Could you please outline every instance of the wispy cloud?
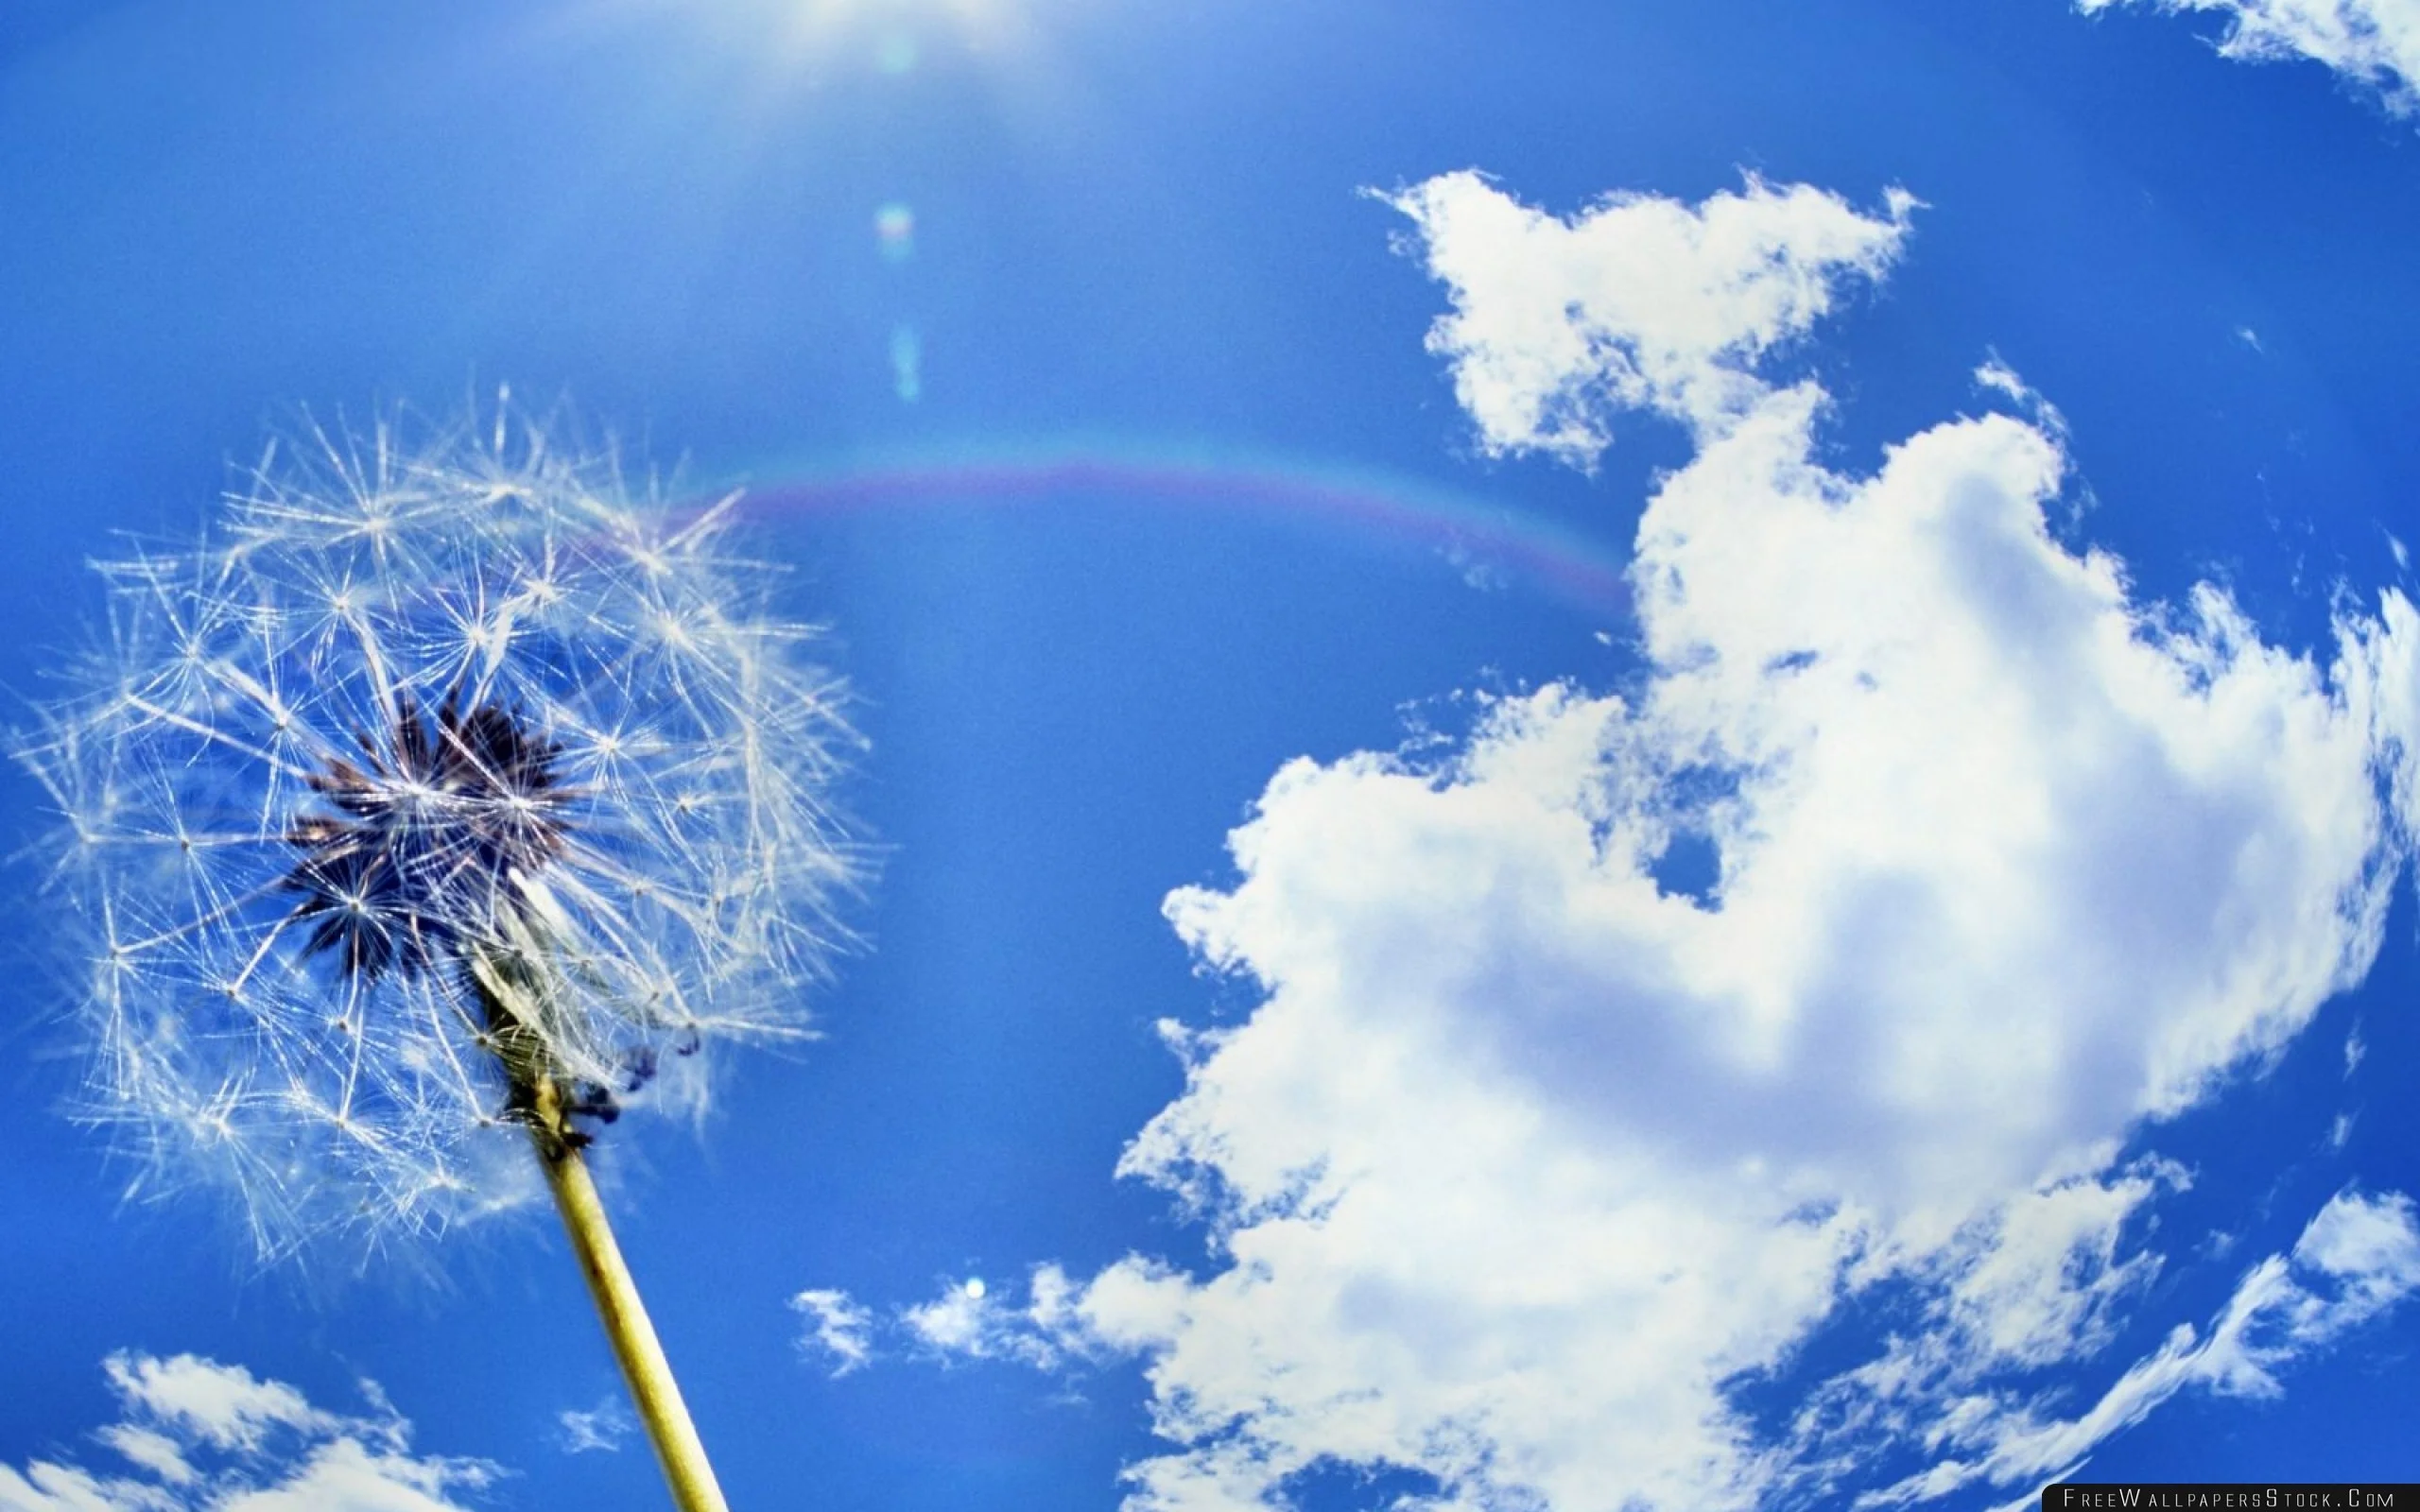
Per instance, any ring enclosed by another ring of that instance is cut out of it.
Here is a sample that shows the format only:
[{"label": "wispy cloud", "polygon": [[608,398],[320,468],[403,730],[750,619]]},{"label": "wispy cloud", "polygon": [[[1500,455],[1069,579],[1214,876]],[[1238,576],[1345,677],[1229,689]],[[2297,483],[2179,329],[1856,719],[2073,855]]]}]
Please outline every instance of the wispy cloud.
[{"label": "wispy cloud", "polygon": [[2152,4],[2168,12],[2214,12],[2228,23],[2219,50],[2227,57],[2253,61],[2308,60],[2323,63],[2377,98],[2392,112],[2402,117],[2420,113],[2420,0],[2073,0],[2079,9],[2091,15],[2126,4]]},{"label": "wispy cloud", "polygon": [[838,1290],[820,1289],[796,1294],[791,1305],[809,1319],[800,1344],[808,1356],[832,1363],[836,1380],[886,1357],[945,1361],[1004,1359],[1050,1369],[1086,1353],[1083,1328],[1070,1307],[1076,1289],[1060,1267],[1044,1264],[1029,1276],[1022,1301],[1013,1301],[980,1276],[946,1280],[928,1300],[890,1307],[879,1313]]},{"label": "wispy cloud", "polygon": [[2420,1287],[2420,1239],[2411,1200],[2397,1194],[2377,1198],[2348,1191],[2338,1194],[2313,1218],[2289,1255],[2272,1255],[2247,1272],[2205,1334],[2180,1324],[2156,1350],[2135,1364],[2081,1416],[2045,1420],[2009,1403],[1977,1401],[1958,1431],[1961,1440],[1983,1445],[1975,1458],[1945,1458],[1916,1477],[1863,1499],[1861,1504],[1891,1504],[1931,1500],[1980,1480],[2001,1487],[2037,1482],[2081,1463],[2097,1446],[2182,1391],[2196,1388],[2226,1396],[2274,1397],[2281,1389],[2276,1374],[2288,1365],[2376,1316]]},{"label": "wispy cloud", "polygon": [[112,1355],[104,1366],[123,1416],[91,1435],[122,1462],[96,1469],[60,1459],[33,1459],[21,1469],[0,1464],[0,1512],[465,1512],[458,1495],[476,1495],[504,1473],[488,1461],[413,1454],[410,1425],[371,1382],[360,1383],[368,1412],[345,1415],[315,1407],[297,1388],[197,1356],[158,1357],[131,1351]]},{"label": "wispy cloud", "polygon": [[794,1295],[789,1305],[806,1318],[806,1329],[800,1341],[803,1350],[832,1363],[831,1374],[837,1379],[864,1366],[871,1359],[871,1332],[874,1319],[869,1311],[854,1302],[844,1292],[832,1289],[808,1289]]},{"label": "wispy cloud", "polygon": [[[2259,1066],[2370,965],[2406,833],[2381,798],[2384,766],[2408,803],[2420,704],[2420,617],[2394,592],[2308,656],[2270,644],[2218,588],[2171,605],[2138,601],[2115,558],[2063,546],[2045,523],[2066,469],[2055,414],[2002,366],[1979,378],[2023,412],[1945,421],[1904,439],[1870,475],[1821,461],[1822,387],[1768,379],[1767,356],[1897,250],[1910,201],[1864,216],[1819,191],[1761,185],[1694,207],[1634,196],[1560,220],[1461,173],[1396,195],[1455,308],[1431,337],[1489,446],[1592,462],[1618,407],[1655,409],[1690,426],[1698,455],[1658,485],[1638,527],[1634,575],[1648,676],[1621,697],[1565,684],[1492,699],[1459,745],[1286,765],[1231,840],[1237,880],[1173,893],[1167,915],[1206,964],[1256,983],[1264,1001],[1238,1026],[1168,1033],[1188,1084],[1127,1149],[1120,1171],[1168,1189],[1211,1223],[1219,1263],[1204,1278],[1134,1256],[1080,1281],[1045,1266],[1027,1299],[945,1294],[916,1323],[930,1348],[1052,1364],[1093,1351],[1144,1357],[1164,1453],[1131,1469],[1131,1512],[1259,1509],[1320,1464],[1411,1469],[1439,1487],[1420,1507],[1747,1507],[1867,1486],[1891,1455],[1946,1484],[2020,1489],[2190,1383],[2244,1390],[2407,1290],[2404,1199],[2341,1197],[2204,1338],[2186,1331],[2073,1423],[2040,1415],[2047,1376],[2101,1364],[2169,1257],[2144,1246],[2148,1213],[2193,1174],[2126,1142]],[[1907,1326],[1849,1370],[1803,1383],[1806,1410],[1778,1424],[1742,1396],[1856,1304],[1886,1297]],[[1720,856],[1707,897],[1660,888],[1657,861],[1684,838]]]},{"label": "wispy cloud", "polygon": [[564,1452],[575,1454],[592,1452],[617,1452],[625,1438],[638,1426],[622,1394],[616,1391],[602,1399],[591,1409],[566,1409],[559,1413],[560,1446]]},{"label": "wispy cloud", "polygon": [[922,1349],[946,1357],[1012,1360],[1041,1369],[1054,1369],[1090,1353],[1086,1328],[1074,1307],[1078,1290],[1059,1265],[1037,1266],[1028,1279],[1022,1301],[1013,1301],[977,1277],[947,1284],[934,1300],[902,1309],[898,1319],[903,1330]]}]

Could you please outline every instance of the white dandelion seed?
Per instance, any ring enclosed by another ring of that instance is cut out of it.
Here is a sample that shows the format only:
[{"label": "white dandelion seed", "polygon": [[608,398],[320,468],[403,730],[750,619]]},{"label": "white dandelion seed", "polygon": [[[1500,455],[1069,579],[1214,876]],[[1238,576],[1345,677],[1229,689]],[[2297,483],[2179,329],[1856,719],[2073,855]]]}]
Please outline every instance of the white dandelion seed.
[{"label": "white dandelion seed", "polygon": [[200,546],[106,561],[108,637],[18,748],[66,820],[60,880],[92,936],[82,1017],[95,1049],[92,1113],[120,1129],[152,1187],[210,1177],[233,1189],[264,1260],[334,1234],[369,1242],[438,1230],[516,1203],[530,1190],[530,1141],[579,1244],[577,1204],[595,1205],[579,1149],[629,1101],[695,1109],[708,1091],[704,1064],[723,1043],[804,1033],[800,990],[836,944],[829,903],[856,876],[851,852],[823,799],[851,734],[837,709],[838,684],[802,657],[808,632],[767,614],[768,569],[726,553],[729,504],[684,512],[627,486],[610,458],[550,450],[540,428],[500,414],[494,425],[406,444],[395,421],[358,438],[311,428],[290,456],[272,449]]}]

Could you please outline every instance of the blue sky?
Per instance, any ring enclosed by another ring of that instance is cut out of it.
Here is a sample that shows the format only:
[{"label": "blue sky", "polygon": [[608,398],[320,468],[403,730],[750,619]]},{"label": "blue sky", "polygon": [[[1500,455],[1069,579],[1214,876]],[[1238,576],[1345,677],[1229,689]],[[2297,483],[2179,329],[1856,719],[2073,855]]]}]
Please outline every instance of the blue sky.
[{"label": "blue sky", "polygon": [[[29,1],[0,19],[0,681],[31,729],[103,612],[89,558],[197,536],[270,433],[515,404],[677,473],[676,497],[746,486],[735,531],[849,688],[864,750],[832,792],[878,859],[827,978],[795,984],[820,1040],[721,1060],[703,1122],[634,1113],[597,1146],[610,1206],[734,1505],[1177,1511],[2010,1504],[2050,1478],[2411,1478],[2420,1254],[2411,836],[2420,819],[2420,629],[2407,549],[2418,543],[2420,18],[2407,0],[1921,4],[1113,6],[1101,0],[579,0],[371,9]],[[24,904],[8,916],[0,1508],[656,1506],[659,1484],[552,1219],[524,1208],[359,1262],[335,1246],[260,1268],[226,1192],[126,1199],[136,1164],[62,1111],[86,1083],[73,901],[39,890],[58,824],[31,774],[9,768],[0,811]]]}]

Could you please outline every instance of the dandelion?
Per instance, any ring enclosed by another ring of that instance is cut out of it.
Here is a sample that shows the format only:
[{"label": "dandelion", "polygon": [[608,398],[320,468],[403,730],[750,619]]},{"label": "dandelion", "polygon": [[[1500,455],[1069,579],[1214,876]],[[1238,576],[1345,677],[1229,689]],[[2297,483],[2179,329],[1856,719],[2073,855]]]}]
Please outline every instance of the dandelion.
[{"label": "dandelion", "polygon": [[725,553],[730,503],[686,512],[628,487],[610,459],[562,452],[501,409],[493,425],[407,445],[396,421],[356,438],[312,428],[291,459],[272,448],[199,546],[107,561],[108,635],[19,749],[67,821],[59,878],[92,934],[82,1019],[95,1047],[91,1112],[118,1128],[151,1189],[209,1177],[232,1189],[264,1261],[336,1235],[373,1245],[469,1221],[530,1194],[533,1147],[682,1507],[723,1504],[590,1182],[582,1149],[630,1104],[696,1111],[722,1046],[804,1033],[797,990],[835,943],[828,904],[855,868],[822,797],[851,735],[836,712],[837,684],[802,659],[806,631],[766,614],[767,570]]}]

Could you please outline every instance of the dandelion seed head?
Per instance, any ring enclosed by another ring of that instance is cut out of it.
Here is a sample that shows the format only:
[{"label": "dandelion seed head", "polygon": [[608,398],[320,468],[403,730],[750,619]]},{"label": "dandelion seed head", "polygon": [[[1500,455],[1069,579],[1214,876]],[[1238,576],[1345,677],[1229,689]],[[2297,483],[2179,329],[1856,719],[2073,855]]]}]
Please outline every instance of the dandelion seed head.
[{"label": "dandelion seed head", "polygon": [[824,799],[853,737],[838,711],[838,684],[802,657],[812,634],[768,614],[770,570],[730,555],[727,505],[684,512],[626,481],[612,457],[554,448],[539,425],[505,416],[415,440],[401,419],[356,436],[312,428],[248,475],[200,545],[104,561],[106,636],[17,748],[62,816],[56,872],[90,938],[81,1020],[94,1048],[91,1111],[122,1131],[147,1193],[208,1179],[233,1188],[265,1258],[335,1232],[372,1240],[436,1230],[510,1207],[532,1190],[493,1031],[471,984],[470,957],[544,941],[556,985],[524,1024],[577,1116],[608,1123],[628,1104],[697,1111],[711,1083],[703,1066],[723,1044],[803,1034],[800,992],[838,942],[830,904],[855,882],[856,864]]}]

